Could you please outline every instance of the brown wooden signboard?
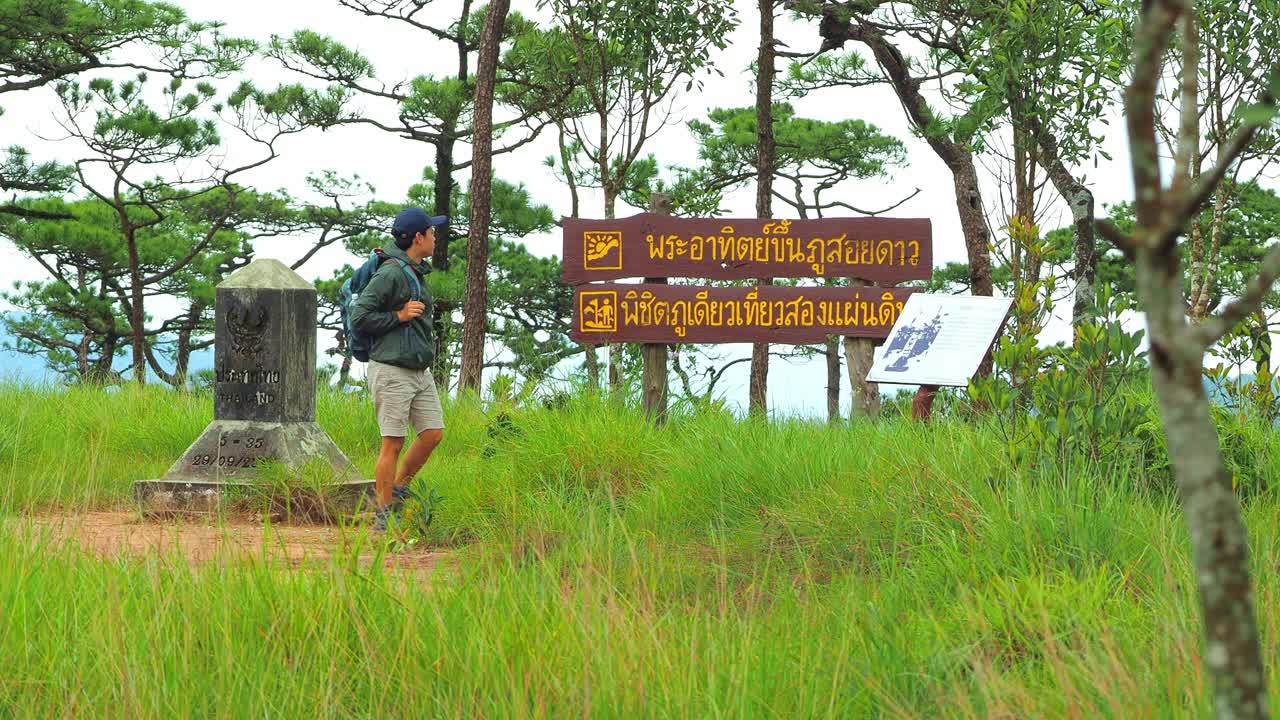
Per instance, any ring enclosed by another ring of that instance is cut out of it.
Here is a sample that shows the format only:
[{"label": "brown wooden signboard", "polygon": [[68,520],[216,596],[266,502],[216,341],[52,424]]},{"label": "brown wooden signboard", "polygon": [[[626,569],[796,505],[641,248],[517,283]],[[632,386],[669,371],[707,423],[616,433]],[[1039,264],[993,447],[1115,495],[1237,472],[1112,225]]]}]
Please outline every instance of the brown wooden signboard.
[{"label": "brown wooden signboard", "polygon": [[871,217],[798,220],[682,218],[646,213],[615,220],[564,219],[564,282],[573,284],[633,277],[694,277],[712,279],[744,279],[766,277],[854,277],[885,284],[930,278],[932,271],[931,221],[927,219],[904,219]]},{"label": "brown wooden signboard", "polygon": [[792,287],[770,286],[726,288],[648,284],[625,284],[603,283],[576,288],[572,339],[585,343],[624,342],[673,344],[678,343],[767,342],[794,344],[819,343],[829,335],[886,338],[908,297],[916,288],[837,287]]}]

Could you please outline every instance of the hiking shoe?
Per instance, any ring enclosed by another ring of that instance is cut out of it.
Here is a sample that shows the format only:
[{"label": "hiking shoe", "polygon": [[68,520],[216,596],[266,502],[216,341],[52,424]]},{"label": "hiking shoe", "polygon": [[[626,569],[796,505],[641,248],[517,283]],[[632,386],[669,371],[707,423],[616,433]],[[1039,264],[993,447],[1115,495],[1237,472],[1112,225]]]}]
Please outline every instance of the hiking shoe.
[{"label": "hiking shoe", "polygon": [[413,497],[408,485],[402,486],[393,486],[392,491],[392,500],[390,506],[395,514],[402,513],[407,500]]},{"label": "hiking shoe", "polygon": [[373,531],[378,532],[386,532],[388,523],[393,513],[392,506],[388,505],[380,508],[376,511],[374,516]]}]

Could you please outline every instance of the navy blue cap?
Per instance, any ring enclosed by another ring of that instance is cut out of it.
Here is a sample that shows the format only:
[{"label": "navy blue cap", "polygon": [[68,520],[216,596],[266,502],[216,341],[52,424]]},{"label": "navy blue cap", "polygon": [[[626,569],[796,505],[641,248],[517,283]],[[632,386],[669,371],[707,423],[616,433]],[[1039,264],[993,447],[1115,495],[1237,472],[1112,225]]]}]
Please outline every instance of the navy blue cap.
[{"label": "navy blue cap", "polygon": [[445,225],[447,221],[447,216],[430,216],[423,209],[416,207],[403,209],[396,217],[392,226],[391,234],[398,238],[410,238],[419,233],[424,232],[430,227]]}]

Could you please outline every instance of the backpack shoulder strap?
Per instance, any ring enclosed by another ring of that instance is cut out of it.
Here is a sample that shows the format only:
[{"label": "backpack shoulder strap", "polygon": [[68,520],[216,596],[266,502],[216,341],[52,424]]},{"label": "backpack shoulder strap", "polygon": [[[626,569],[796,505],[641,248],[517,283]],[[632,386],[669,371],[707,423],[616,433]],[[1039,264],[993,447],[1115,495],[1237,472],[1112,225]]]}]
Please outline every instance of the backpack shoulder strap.
[{"label": "backpack shoulder strap", "polygon": [[421,301],[421,286],[416,274],[408,263],[396,257],[387,257],[399,265],[408,280],[410,289],[410,299],[416,301]]}]

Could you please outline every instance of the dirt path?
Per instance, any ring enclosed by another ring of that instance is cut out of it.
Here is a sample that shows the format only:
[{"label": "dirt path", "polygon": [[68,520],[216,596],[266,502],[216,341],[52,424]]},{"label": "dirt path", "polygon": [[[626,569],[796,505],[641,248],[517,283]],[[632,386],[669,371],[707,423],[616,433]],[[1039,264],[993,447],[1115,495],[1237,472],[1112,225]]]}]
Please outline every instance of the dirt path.
[{"label": "dirt path", "polygon": [[[33,538],[45,537],[60,545],[69,541],[102,558],[179,554],[195,565],[211,562],[266,556],[288,562],[290,566],[325,565],[330,558],[344,549],[359,547],[362,565],[371,561],[378,538],[366,536],[363,530],[324,526],[272,525],[269,530],[249,518],[162,521],[146,520],[131,512],[92,512],[36,515],[18,520],[19,524],[29,529]],[[387,568],[427,574],[439,565],[451,561],[451,552],[415,548],[406,551],[385,553],[384,564]]]}]

